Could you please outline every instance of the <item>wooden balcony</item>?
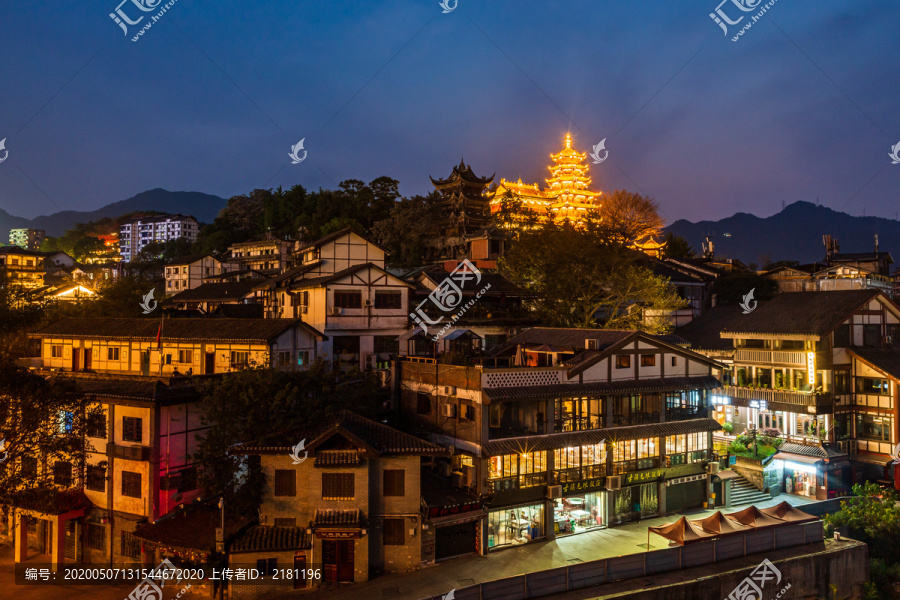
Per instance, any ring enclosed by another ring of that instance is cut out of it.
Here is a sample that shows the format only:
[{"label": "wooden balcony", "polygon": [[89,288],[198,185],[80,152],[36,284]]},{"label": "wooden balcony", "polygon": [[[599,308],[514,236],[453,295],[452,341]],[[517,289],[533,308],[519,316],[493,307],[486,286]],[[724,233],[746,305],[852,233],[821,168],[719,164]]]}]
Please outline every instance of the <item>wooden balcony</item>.
[{"label": "wooden balcony", "polygon": [[833,407],[833,393],[819,393],[791,390],[756,388],[733,386],[724,386],[711,392],[716,395],[722,395],[734,398],[750,400],[761,400],[770,403],[790,404],[798,407],[801,412],[806,412],[806,407],[810,406],[821,407]]},{"label": "wooden balcony", "polygon": [[807,354],[803,351],[778,351],[758,349],[737,349],[734,360],[735,364],[786,365],[804,367],[807,365]]}]

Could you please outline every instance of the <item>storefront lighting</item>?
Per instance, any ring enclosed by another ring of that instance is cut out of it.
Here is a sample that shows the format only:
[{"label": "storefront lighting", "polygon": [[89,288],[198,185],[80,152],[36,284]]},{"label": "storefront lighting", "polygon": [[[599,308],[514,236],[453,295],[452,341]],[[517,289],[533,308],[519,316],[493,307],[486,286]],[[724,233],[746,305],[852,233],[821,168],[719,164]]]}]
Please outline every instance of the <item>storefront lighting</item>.
[{"label": "storefront lighting", "polygon": [[711,398],[714,405],[723,406],[731,404],[731,397],[713,395]]},{"label": "storefront lighting", "polygon": [[815,385],[816,378],[815,375],[815,352],[807,352],[807,364],[808,384]]},{"label": "storefront lighting", "polygon": [[817,472],[816,466],[812,465],[790,461],[784,461],[784,468],[809,474],[815,475]]}]

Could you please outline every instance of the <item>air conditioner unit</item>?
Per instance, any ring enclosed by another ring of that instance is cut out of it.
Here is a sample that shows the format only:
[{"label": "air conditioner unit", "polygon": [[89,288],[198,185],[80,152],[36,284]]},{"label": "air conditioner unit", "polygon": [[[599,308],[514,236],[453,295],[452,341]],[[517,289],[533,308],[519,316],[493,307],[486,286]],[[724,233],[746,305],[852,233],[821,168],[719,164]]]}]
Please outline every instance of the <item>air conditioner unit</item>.
[{"label": "air conditioner unit", "polygon": [[333,307],[332,311],[332,315],[335,316],[341,315],[342,313],[342,308],[338,307]]},{"label": "air conditioner unit", "polygon": [[464,465],[462,468],[463,478],[463,486],[469,488],[474,488],[477,484],[476,468],[473,466]]},{"label": "air conditioner unit", "polygon": [[889,345],[893,343],[893,336],[889,335],[885,336],[884,335],[882,341],[883,345]]},{"label": "air conditioner unit", "polygon": [[450,418],[456,417],[457,408],[455,404],[443,404],[441,407],[441,412],[442,416]]},{"label": "air conditioner unit", "polygon": [[608,476],[607,479],[606,486],[607,490],[613,491],[621,489],[621,476],[616,475],[614,476]]},{"label": "air conditioner unit", "polygon": [[373,303],[371,299],[366,299],[365,301],[365,305],[366,307],[370,307],[374,304]]},{"label": "air conditioner unit", "polygon": [[375,361],[375,355],[371,353],[367,354],[365,354],[365,362],[367,366],[371,368],[374,367]]},{"label": "air conditioner unit", "polygon": [[301,306],[301,314],[308,314],[309,308],[308,306]]},{"label": "air conditioner unit", "polygon": [[708,464],[708,473],[713,474],[717,473],[719,469],[719,463],[717,462],[712,462]]},{"label": "air conditioner unit", "polygon": [[562,492],[562,486],[557,485],[553,486],[548,486],[546,495],[547,499],[552,499],[561,498]]}]

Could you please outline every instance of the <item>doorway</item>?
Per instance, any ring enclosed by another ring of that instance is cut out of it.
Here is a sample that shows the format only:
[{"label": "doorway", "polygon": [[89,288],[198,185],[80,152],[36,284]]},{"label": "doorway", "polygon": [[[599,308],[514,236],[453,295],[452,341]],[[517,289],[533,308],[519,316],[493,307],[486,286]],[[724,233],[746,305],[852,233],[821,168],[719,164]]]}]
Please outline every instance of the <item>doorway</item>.
[{"label": "doorway", "polygon": [[327,540],[323,542],[323,576],[325,581],[330,582],[353,582],[354,560],[354,540]]},{"label": "doorway", "polygon": [[294,575],[294,589],[302,589],[307,587],[306,571],[307,561],[305,553],[296,553],[294,557],[293,571]]},{"label": "doorway", "polygon": [[90,371],[92,366],[92,349],[85,349],[84,352],[84,368],[83,366],[84,371]]},{"label": "doorway", "polygon": [[205,365],[204,374],[213,374],[215,371],[215,352],[209,352],[205,354]]},{"label": "doorway", "polygon": [[76,372],[80,370],[80,363],[81,349],[73,348],[72,351],[72,369],[71,367],[72,372]]}]

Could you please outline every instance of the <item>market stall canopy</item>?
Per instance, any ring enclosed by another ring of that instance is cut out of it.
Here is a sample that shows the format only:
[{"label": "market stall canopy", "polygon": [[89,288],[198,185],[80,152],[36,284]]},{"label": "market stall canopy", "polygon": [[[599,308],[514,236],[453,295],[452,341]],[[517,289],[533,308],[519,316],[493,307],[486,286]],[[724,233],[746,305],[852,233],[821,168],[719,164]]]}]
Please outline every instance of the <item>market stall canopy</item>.
[{"label": "market stall canopy", "polygon": [[701,528],[704,532],[715,535],[725,535],[744,532],[752,528],[734,520],[726,518],[720,510],[705,518],[691,521],[689,522]]},{"label": "market stall canopy", "polygon": [[794,522],[798,522],[813,521],[819,518],[815,516],[804,512],[785,501],[772,507],[761,509],[761,512],[772,517],[785,521]]},{"label": "market stall canopy", "polygon": [[784,523],[784,521],[764,513],[755,506],[750,506],[745,509],[734,513],[724,515],[728,518],[744,525],[755,528],[762,528],[780,525]]},{"label": "market stall canopy", "polygon": [[649,527],[648,530],[680,545],[693,542],[712,537],[711,534],[705,532],[698,526],[688,521],[686,517],[682,517],[673,523],[655,527]]}]

